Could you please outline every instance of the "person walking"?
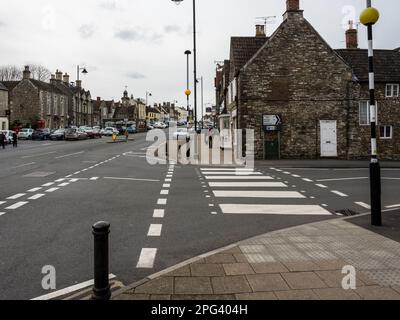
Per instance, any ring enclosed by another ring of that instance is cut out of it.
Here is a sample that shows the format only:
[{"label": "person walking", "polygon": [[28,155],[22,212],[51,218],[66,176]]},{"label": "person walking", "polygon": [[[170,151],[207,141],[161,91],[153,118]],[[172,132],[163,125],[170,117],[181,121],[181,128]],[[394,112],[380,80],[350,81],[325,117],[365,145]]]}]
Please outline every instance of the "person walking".
[{"label": "person walking", "polygon": [[213,129],[211,126],[208,131],[208,137],[209,145],[209,149],[212,149],[213,147],[213,133],[214,135]]},{"label": "person walking", "polygon": [[5,138],[6,138],[4,133],[1,131],[0,132],[0,144],[2,147],[2,149],[5,149]]},{"label": "person walking", "polygon": [[14,131],[12,135],[13,139],[13,148],[17,148],[18,146],[18,136],[16,132]]}]

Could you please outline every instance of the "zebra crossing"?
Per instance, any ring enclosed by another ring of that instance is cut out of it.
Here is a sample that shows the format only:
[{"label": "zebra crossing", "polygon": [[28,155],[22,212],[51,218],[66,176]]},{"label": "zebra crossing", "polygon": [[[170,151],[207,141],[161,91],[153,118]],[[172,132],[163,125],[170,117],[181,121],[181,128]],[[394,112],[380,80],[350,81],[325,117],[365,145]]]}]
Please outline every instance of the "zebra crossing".
[{"label": "zebra crossing", "polygon": [[222,213],[232,215],[284,215],[325,216],[333,214],[321,205],[310,203],[315,201],[310,199],[301,192],[295,190],[285,183],[277,180],[273,177],[251,169],[243,168],[200,168],[201,172],[213,195]]}]

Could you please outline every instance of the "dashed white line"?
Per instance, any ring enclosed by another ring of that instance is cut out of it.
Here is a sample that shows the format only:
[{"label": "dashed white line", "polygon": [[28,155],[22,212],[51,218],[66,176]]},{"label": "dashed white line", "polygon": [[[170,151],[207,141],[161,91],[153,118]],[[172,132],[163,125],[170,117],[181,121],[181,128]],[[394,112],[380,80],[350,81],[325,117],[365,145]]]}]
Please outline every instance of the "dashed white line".
[{"label": "dashed white line", "polygon": [[306,182],[313,182],[313,180],[306,178],[301,179]]},{"label": "dashed white line", "polygon": [[6,203],[6,201],[0,201],[0,205],[2,205]]},{"label": "dashed white line", "polygon": [[19,208],[29,203],[30,202],[26,202],[20,201],[22,202],[18,202],[4,209],[9,210],[14,210]]},{"label": "dashed white line", "polygon": [[65,183],[59,184],[58,187],[64,187],[69,185],[71,183],[66,182]]},{"label": "dashed white line", "polygon": [[162,228],[162,224],[151,224],[147,235],[150,237],[157,237],[161,236]]},{"label": "dashed white line", "polygon": [[10,200],[15,200],[20,198],[26,195],[25,193],[21,193],[19,194],[18,194],[11,196],[6,199]]},{"label": "dashed white line", "polygon": [[154,261],[157,253],[157,249],[155,248],[143,248],[141,252],[139,260],[137,266],[137,268],[149,269],[153,268],[154,264]]},{"label": "dashed white line", "polygon": [[54,182],[50,182],[50,183],[43,184],[42,187],[47,187],[51,186],[55,184]]},{"label": "dashed white line", "polygon": [[170,188],[171,184],[163,184],[163,188]]},{"label": "dashed white line", "polygon": [[328,187],[322,184],[317,184],[315,185],[321,188],[325,188],[324,189],[328,188]]},{"label": "dashed white line", "polygon": [[169,195],[169,190],[161,190],[160,194],[163,195]]},{"label": "dashed white line", "polygon": [[348,195],[341,192],[340,191],[332,190],[331,192],[341,197],[348,197]]},{"label": "dashed white line", "polygon": [[153,214],[153,218],[164,218],[165,214],[165,210],[161,209],[155,209]]},{"label": "dashed white line", "polygon": [[167,203],[167,199],[158,199],[157,204],[160,205],[166,205]]},{"label": "dashed white line", "polygon": [[38,188],[34,188],[27,191],[28,192],[32,193],[35,192],[36,192],[42,189],[42,187],[36,187]]},{"label": "dashed white line", "polygon": [[400,207],[400,204],[396,204],[396,205],[387,206],[384,208],[388,208],[388,209]]},{"label": "dashed white line", "polygon": [[363,202],[356,202],[354,203],[366,209],[371,209],[371,206]]},{"label": "dashed white line", "polygon": [[84,153],[84,151],[79,152],[75,153],[74,153],[61,156],[54,158],[57,159],[61,159],[63,158],[72,156]]},{"label": "dashed white line", "polygon": [[91,181],[95,181],[99,179],[99,177],[94,177],[90,178]]},{"label": "dashed white line", "polygon": [[51,188],[45,191],[47,193],[52,193],[60,189],[57,187],[53,187],[55,188]]},{"label": "dashed white line", "polygon": [[44,194],[37,194],[29,198],[27,199],[29,200],[36,200],[41,198],[46,195]]},{"label": "dashed white line", "polygon": [[14,169],[15,169],[23,167],[32,165],[36,164],[36,162],[32,162],[30,163],[29,163],[21,165],[14,167],[11,168]]},{"label": "dashed white line", "polygon": [[55,180],[55,182],[60,183],[58,182],[62,182],[66,179],[63,178],[61,179]]},{"label": "dashed white line", "polygon": [[0,212],[0,216],[4,215],[6,213],[4,212]]}]

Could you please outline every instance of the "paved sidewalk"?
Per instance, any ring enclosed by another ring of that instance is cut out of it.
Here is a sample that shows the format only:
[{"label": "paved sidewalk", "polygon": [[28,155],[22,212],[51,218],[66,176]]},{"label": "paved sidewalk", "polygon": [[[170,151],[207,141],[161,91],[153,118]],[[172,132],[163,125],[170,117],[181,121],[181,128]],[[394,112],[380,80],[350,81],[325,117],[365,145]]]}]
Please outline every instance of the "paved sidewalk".
[{"label": "paved sidewalk", "polygon": [[[113,300],[193,300],[197,299],[208,300],[335,300],[358,300],[362,299],[373,300],[379,299],[392,300],[400,300],[400,243],[351,223],[349,219],[338,219],[310,224],[266,234],[196,258],[154,275],[140,282],[115,292]],[[342,268],[348,265],[354,266],[357,271],[356,290],[342,290]]]},{"label": "paved sidewalk", "polygon": [[[275,160],[277,161],[269,160],[256,160],[254,164],[258,167],[270,167],[303,168],[365,168],[369,168],[370,160],[346,160],[324,159],[320,159],[316,160]],[[380,163],[382,168],[400,168],[400,161],[381,161]]]}]

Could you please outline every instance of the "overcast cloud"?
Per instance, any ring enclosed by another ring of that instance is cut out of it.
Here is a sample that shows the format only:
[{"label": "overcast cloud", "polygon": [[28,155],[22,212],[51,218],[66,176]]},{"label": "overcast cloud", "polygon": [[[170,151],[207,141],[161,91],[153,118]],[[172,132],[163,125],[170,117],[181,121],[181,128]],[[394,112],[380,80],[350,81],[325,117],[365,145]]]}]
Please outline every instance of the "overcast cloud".
[{"label": "overcast cloud", "polygon": [[[136,97],[145,97],[147,91],[152,93],[152,102],[172,101],[177,100],[185,106],[186,64],[185,50],[192,49],[192,1],[185,0],[178,7],[170,0],[84,0],[57,1],[43,0],[0,0],[1,7],[0,18],[1,36],[0,65],[14,64],[22,66],[29,61],[45,65],[54,72],[57,68],[71,75],[71,82],[76,76],[76,65],[87,66],[89,74],[81,77],[85,86],[90,89],[94,97],[100,96],[106,99],[120,99],[125,87]],[[286,0],[199,0],[197,9],[198,37],[198,76],[204,76],[205,84],[204,103],[214,103],[214,90],[215,62],[228,58],[230,36],[246,36],[255,34],[256,17],[277,16],[268,23],[268,34],[272,33],[282,21]],[[345,47],[344,28],[347,21],[358,17],[360,12],[365,6],[365,0],[301,0],[304,15],[334,49]],[[398,15],[400,4],[399,0],[373,0],[373,4],[380,9],[382,18],[375,30],[375,47],[390,48],[400,47],[400,40]],[[360,26],[360,47],[367,46],[365,27]]]}]

